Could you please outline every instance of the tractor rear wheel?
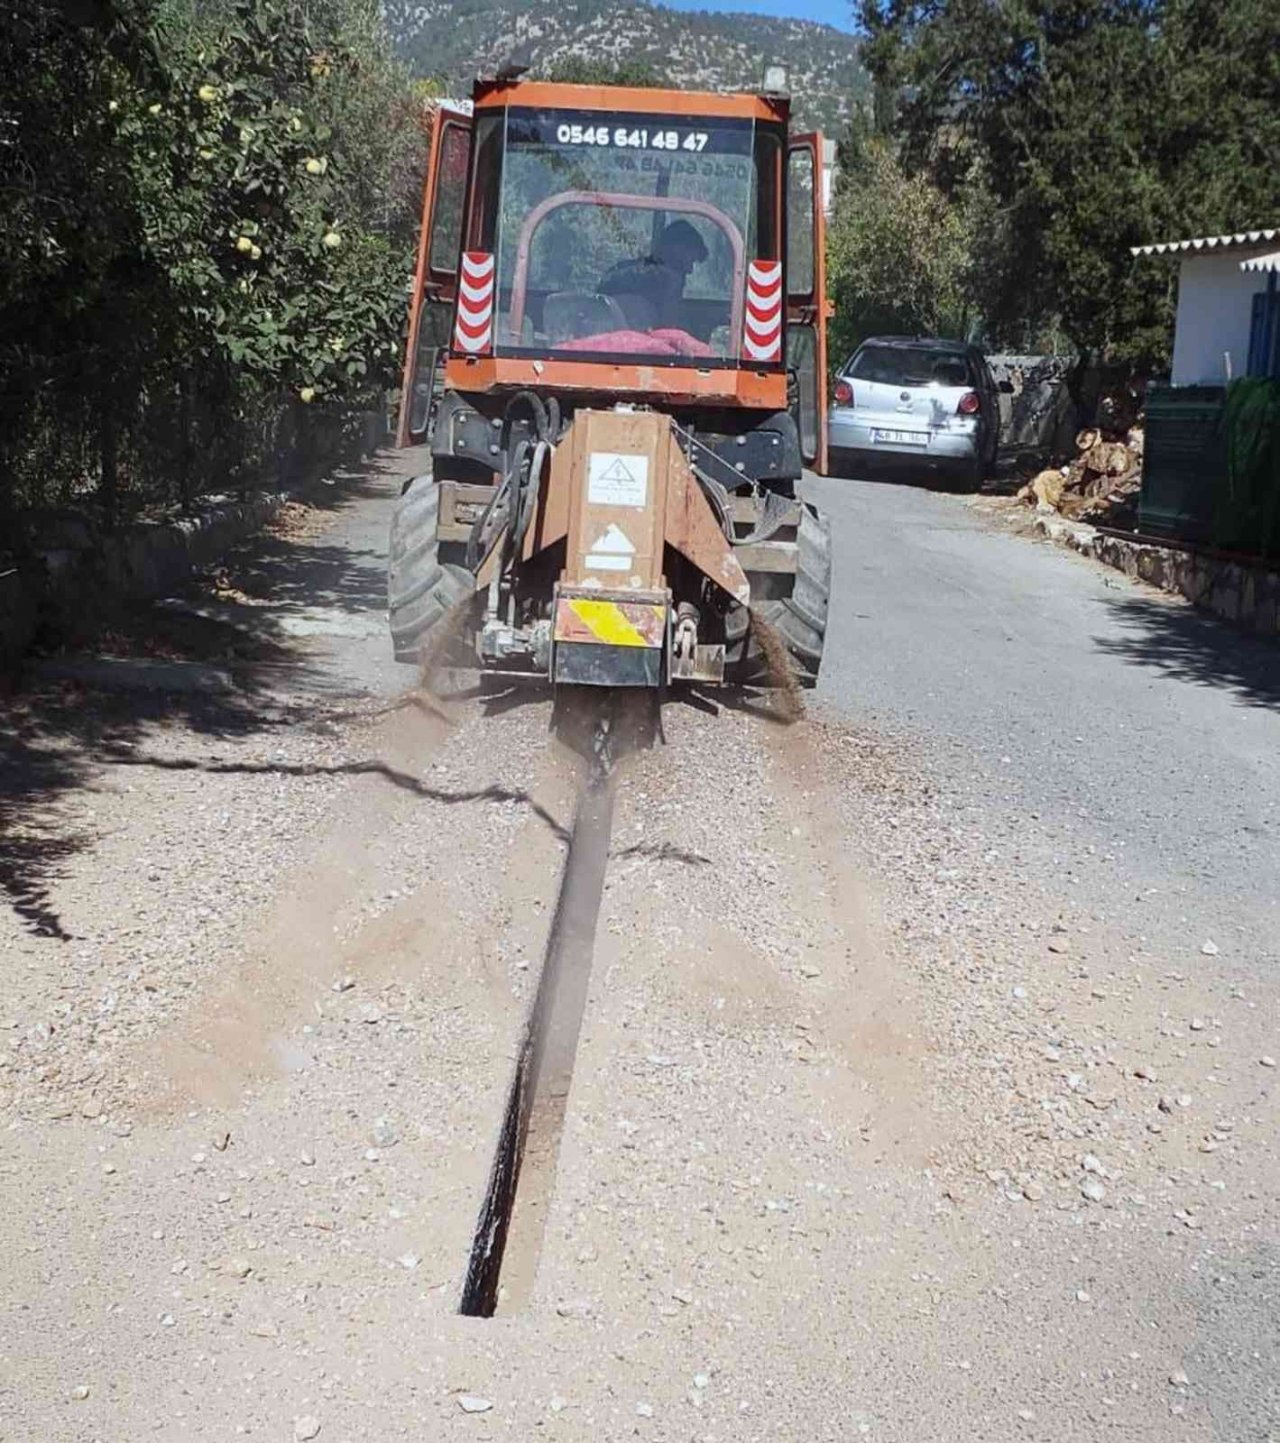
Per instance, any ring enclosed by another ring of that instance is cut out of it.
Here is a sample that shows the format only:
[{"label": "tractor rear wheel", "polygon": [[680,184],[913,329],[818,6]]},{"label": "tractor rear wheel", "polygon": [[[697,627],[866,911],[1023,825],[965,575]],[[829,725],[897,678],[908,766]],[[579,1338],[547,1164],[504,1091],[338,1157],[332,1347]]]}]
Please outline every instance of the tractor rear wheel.
[{"label": "tractor rear wheel", "polygon": [[474,592],[474,577],[467,567],[440,561],[439,522],[439,488],[432,476],[418,476],[408,483],[398,500],[392,517],[388,569],[388,601],[395,660],[413,664],[421,662],[429,635]]},{"label": "tractor rear wheel", "polygon": [[[777,677],[778,651],[784,652],[797,684],[807,687],[816,684],[824,647],[831,577],[830,530],[827,518],[806,504],[802,507],[798,535],[798,557],[793,589],[788,596],[766,598],[753,602],[750,611],[739,607],[726,618],[726,680],[741,684],[764,686],[784,684],[786,679]],[[771,633],[762,640],[761,632]]]}]

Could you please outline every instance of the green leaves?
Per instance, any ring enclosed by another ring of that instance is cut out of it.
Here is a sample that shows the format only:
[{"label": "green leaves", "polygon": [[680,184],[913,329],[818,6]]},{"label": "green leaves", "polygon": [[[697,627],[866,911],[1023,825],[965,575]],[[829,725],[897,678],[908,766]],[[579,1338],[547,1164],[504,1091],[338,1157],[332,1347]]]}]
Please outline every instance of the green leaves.
[{"label": "green leaves", "polygon": [[1226,441],[1227,485],[1217,489],[1214,522],[1214,541],[1221,547],[1280,558],[1280,380],[1258,376],[1236,378],[1227,389],[1222,420]]},{"label": "green leaves", "polygon": [[1128,248],[1150,240],[1218,233],[1265,224],[1280,212],[1280,110],[1280,9],[1270,0],[948,0],[860,0],[857,13],[868,35],[863,55],[883,91],[893,97],[892,123],[908,170],[928,176],[950,199],[974,215],[980,234],[973,253],[974,298],[995,340],[1016,342],[1057,314],[1077,347],[1147,368],[1164,362],[1171,337],[1171,276],[1157,264],[1133,262]]},{"label": "green leaves", "polygon": [[394,384],[424,157],[420,99],[388,53],[373,0],[114,0],[110,35],[72,24],[59,0],[23,0],[14,29],[0,36],[0,133],[16,140],[0,149],[0,180],[10,212],[0,235],[0,334],[22,339],[0,353],[0,388],[10,412],[0,444],[0,497],[61,475],[69,488],[82,484],[99,412],[111,413],[134,482],[172,483],[149,430],[183,394],[230,419],[263,412],[308,386],[330,412],[366,408],[380,385]]},{"label": "green leaves", "polygon": [[838,365],[868,335],[878,333],[962,335],[966,322],[966,282],[972,231],[961,208],[925,177],[908,173],[885,138],[872,138],[847,155],[828,237],[828,276],[837,311],[832,327],[831,364]]}]

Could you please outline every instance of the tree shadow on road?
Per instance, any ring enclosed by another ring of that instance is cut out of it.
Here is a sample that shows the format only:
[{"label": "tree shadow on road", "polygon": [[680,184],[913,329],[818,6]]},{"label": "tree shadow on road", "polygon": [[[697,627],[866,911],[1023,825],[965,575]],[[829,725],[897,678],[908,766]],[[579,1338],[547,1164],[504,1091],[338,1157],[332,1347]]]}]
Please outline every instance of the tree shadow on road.
[{"label": "tree shadow on road", "polygon": [[[309,608],[355,616],[379,613],[386,603],[382,556],[325,539],[330,518],[361,501],[394,495],[384,457],[333,472],[334,484],[311,487],[304,506],[287,507],[280,519],[164,598],[97,606],[46,661],[63,671],[61,680],[30,673],[0,695],[0,894],[33,935],[66,940],[69,936],[56,908],[55,890],[69,860],[96,844],[96,832],[74,820],[63,803],[75,792],[93,792],[104,765],[128,758],[169,728],[214,740],[245,738],[327,718],[327,702],[343,694],[316,666],[287,629],[288,618]],[[108,676],[96,671],[76,679],[76,660],[108,658]],[[157,685],[138,675],[156,666],[163,672]]]},{"label": "tree shadow on road", "polygon": [[453,791],[429,785],[418,778],[381,760],[371,759],[339,763],[203,762],[185,758],[169,758],[138,754],[117,756],[110,760],[116,765],[178,771],[198,771],[209,774],[290,776],[295,777],[374,776],[395,788],[409,792],[420,799],[450,805],[481,802],[512,803],[526,806],[561,841],[568,841],[569,829],[525,790],[494,784],[481,788]]},{"label": "tree shadow on road", "polygon": [[61,804],[73,792],[93,792],[103,765],[130,755],[148,738],[173,726],[213,739],[228,739],[295,725],[300,717],[296,710],[266,704],[252,676],[244,675],[242,688],[223,697],[156,690],[133,693],[95,691],[73,682],[48,684],[6,698],[0,729],[0,894],[34,935],[69,940],[54,901],[54,890],[68,860],[96,843],[97,833],[70,818]]},{"label": "tree shadow on road", "polygon": [[1097,648],[1130,664],[1144,666],[1170,678],[1229,691],[1245,705],[1280,710],[1280,645],[1274,639],[1237,632],[1221,621],[1186,606],[1139,597],[1130,597],[1107,602],[1114,620],[1127,630],[1126,636],[1094,638]]},{"label": "tree shadow on road", "polygon": [[[454,790],[433,786],[415,776],[375,758],[340,763],[204,762],[183,758],[163,758],[140,753],[111,758],[114,765],[178,771],[198,771],[209,774],[270,775],[301,777],[334,776],[372,776],[392,787],[426,801],[449,806],[484,802],[522,805],[562,843],[568,844],[571,829],[526,790],[494,783],[483,787]],[[666,843],[640,843],[610,851],[614,858],[673,861],[688,865],[709,865],[709,857]]]},{"label": "tree shadow on road", "polygon": [[[386,603],[385,553],[327,541],[323,534],[294,533],[288,525],[288,509],[278,522],[231,552],[219,570],[234,584],[235,594],[241,599],[239,610],[244,620],[253,621],[256,605],[268,605],[279,615],[319,607],[334,611],[360,613],[384,610]],[[386,498],[390,515],[390,498],[379,472],[370,465],[346,476],[342,491],[327,487],[323,496],[309,495],[307,505],[324,523],[364,501]]]},{"label": "tree shadow on road", "polygon": [[297,631],[292,621],[306,612],[318,612],[340,631],[343,618],[381,614],[386,604],[385,555],[328,539],[325,532],[342,513],[361,502],[389,496],[376,468],[372,463],[343,475],[344,488],[322,487],[303,504],[291,502],[265,528],[229,550],[225,555],[159,600],[118,602],[106,615],[95,617],[69,640],[78,648],[109,650],[118,655],[150,655],[191,660],[265,661],[287,659],[281,651]]}]

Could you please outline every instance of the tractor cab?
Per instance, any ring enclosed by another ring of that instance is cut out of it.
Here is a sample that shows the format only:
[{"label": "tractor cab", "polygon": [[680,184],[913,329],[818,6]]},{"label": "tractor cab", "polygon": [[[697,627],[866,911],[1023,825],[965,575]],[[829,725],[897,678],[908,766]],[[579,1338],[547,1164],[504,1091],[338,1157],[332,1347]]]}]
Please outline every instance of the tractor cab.
[{"label": "tractor cab", "polygon": [[761,669],[748,618],[786,607],[803,680],[815,678],[825,622],[826,572],[800,614],[791,603],[805,535],[820,523],[795,495],[804,467],[825,470],[825,323],[821,137],[788,135],[789,102],[780,95],[725,95],[499,80],[477,82],[471,109],[444,104],[435,113],[398,430],[401,445],[430,444],[433,476],[415,481],[393,533],[391,608],[397,655],[414,660],[445,609],[485,595],[474,636],[481,664],[594,685],[664,685],[670,680],[744,679]]},{"label": "tractor cab", "polygon": [[432,163],[416,281],[401,438],[406,444],[425,440],[434,398],[443,390],[486,395],[517,387],[624,397],[668,407],[793,411],[805,462],[823,469],[825,347],[820,137],[788,136],[786,99],[515,82],[477,84],[472,115],[442,105],[435,116]]}]

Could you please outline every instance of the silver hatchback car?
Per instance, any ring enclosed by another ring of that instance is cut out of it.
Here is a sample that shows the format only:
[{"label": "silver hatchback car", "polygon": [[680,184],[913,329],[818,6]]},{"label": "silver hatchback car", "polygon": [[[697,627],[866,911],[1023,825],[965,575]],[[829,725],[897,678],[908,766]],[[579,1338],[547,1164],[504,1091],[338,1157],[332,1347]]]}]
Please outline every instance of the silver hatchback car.
[{"label": "silver hatchback car", "polygon": [[975,489],[994,466],[999,439],[999,396],[983,355],[976,347],[962,342],[916,337],[876,337],[864,341],[837,377],[828,421],[831,468],[836,474],[851,475],[873,458],[893,458],[944,474],[959,483]]}]

